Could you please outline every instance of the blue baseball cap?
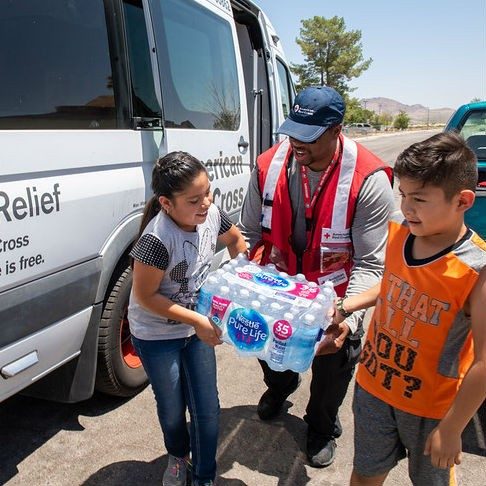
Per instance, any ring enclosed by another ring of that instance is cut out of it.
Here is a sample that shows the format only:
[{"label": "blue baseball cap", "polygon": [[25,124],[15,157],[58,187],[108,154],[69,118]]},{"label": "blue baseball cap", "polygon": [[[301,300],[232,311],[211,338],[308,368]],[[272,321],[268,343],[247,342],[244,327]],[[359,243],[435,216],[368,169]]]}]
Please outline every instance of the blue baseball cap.
[{"label": "blue baseball cap", "polygon": [[300,92],[296,97],[292,108],[287,118],[278,129],[277,133],[283,134],[303,142],[312,142],[318,139],[326,130],[330,126],[342,123],[345,112],[345,104],[343,99],[339,93],[332,88],[325,86],[319,87],[309,87]]}]

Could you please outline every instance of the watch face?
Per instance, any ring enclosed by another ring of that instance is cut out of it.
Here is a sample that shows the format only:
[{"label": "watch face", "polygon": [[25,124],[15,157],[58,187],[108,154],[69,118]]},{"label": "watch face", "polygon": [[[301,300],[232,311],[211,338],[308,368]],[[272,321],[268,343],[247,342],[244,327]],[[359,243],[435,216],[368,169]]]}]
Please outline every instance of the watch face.
[{"label": "watch face", "polygon": [[352,312],[348,312],[344,309],[343,304],[344,299],[342,298],[340,299],[339,299],[336,306],[341,315],[346,318],[352,315]]}]

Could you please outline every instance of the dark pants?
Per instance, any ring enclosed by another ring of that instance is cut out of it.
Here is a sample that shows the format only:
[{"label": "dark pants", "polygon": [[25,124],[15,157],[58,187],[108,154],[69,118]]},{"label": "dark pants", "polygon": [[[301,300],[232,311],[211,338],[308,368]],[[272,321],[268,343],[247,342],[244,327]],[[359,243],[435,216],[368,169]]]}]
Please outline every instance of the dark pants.
[{"label": "dark pants", "polygon": [[[317,356],[314,360],[312,366],[312,378],[310,390],[310,396],[304,419],[312,432],[326,438],[337,438],[342,434],[342,430],[338,415],[338,411],[344,399],[361,351],[361,341],[347,339],[339,352],[322,356]],[[286,397],[297,388],[298,380],[298,373],[291,371],[278,372],[271,370],[265,362],[259,360],[264,374],[264,381],[268,388],[277,396]]]}]

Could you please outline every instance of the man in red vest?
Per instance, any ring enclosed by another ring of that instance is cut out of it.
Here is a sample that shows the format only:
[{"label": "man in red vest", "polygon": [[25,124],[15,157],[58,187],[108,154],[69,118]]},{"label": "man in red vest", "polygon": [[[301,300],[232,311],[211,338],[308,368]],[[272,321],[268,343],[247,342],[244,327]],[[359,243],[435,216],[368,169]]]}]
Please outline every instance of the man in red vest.
[{"label": "man in red vest", "polygon": [[[288,117],[278,131],[289,137],[258,156],[241,213],[240,226],[253,252],[261,256],[260,264],[272,263],[289,274],[303,273],[308,280],[320,283],[331,279],[340,298],[358,293],[375,285],[381,278],[389,214],[395,209],[391,185],[392,169],[362,146],[344,136],[341,131],[345,108],[344,100],[334,89],[327,87],[310,87],[298,94]],[[308,425],[307,454],[312,467],[326,467],[335,460],[336,439],[343,433],[337,412],[344,398],[361,349],[363,312],[348,314],[339,299],[337,307],[346,318],[341,325],[329,328],[313,362],[310,396],[304,419]],[[271,370],[265,362],[260,361],[264,374],[264,381],[268,388],[259,401],[258,414],[262,420],[272,419],[280,413],[287,397],[299,386],[300,376],[292,371],[278,372]]]}]

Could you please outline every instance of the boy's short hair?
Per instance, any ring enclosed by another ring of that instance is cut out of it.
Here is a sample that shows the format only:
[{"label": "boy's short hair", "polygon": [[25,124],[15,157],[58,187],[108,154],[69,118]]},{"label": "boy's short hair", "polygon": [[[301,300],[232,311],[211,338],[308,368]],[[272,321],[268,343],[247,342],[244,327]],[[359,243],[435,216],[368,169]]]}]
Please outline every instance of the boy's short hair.
[{"label": "boy's short hair", "polygon": [[470,190],[475,191],[478,179],[477,160],[475,154],[467,145],[464,139],[457,132],[449,131],[437,134],[421,142],[413,144],[402,152],[398,157],[393,170],[397,178],[404,177],[423,182],[424,186],[428,184],[442,188],[445,194],[446,199],[450,199],[462,190]]}]

